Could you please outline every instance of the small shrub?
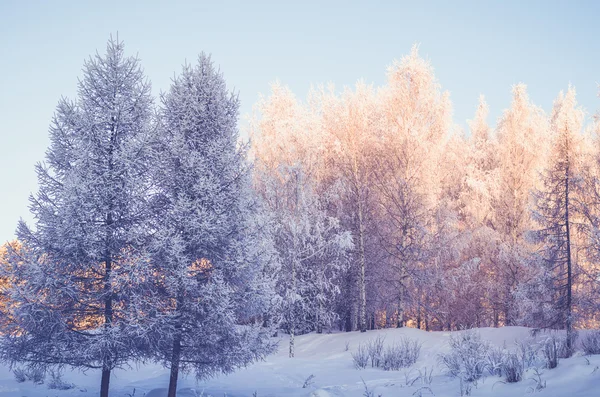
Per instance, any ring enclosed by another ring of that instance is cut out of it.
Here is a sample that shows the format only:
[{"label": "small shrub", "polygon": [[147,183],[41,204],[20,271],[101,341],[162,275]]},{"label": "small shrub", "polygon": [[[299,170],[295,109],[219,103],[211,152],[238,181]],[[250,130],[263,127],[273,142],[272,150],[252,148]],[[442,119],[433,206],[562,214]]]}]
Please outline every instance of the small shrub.
[{"label": "small shrub", "polygon": [[586,355],[591,355],[600,354],[600,330],[592,330],[587,333],[581,340],[581,347],[583,351]]},{"label": "small shrub", "polygon": [[423,385],[431,385],[433,380],[433,367],[428,371],[427,367],[424,367],[423,373],[419,370],[420,377]]},{"label": "small shrub", "polygon": [[420,379],[421,378],[421,374],[417,371],[410,370],[408,371],[404,371],[405,385],[410,387],[414,385],[414,383]]},{"label": "small shrub", "polygon": [[49,389],[64,390],[68,390],[74,388],[75,386],[74,384],[65,382],[62,378],[62,375],[57,371],[51,371],[50,374],[50,379],[47,385]]},{"label": "small shrub", "polygon": [[550,336],[545,339],[542,343],[542,353],[545,360],[545,364],[548,369],[552,369],[557,367],[560,358],[564,357],[566,350],[566,338],[555,334],[551,334]]},{"label": "small shrub", "polygon": [[45,377],[45,370],[41,368],[31,367],[24,368],[17,368],[13,370],[13,372],[15,379],[18,383],[22,383],[28,380],[36,384],[43,384]]},{"label": "small shrub", "polygon": [[380,367],[383,356],[383,353],[385,337],[379,336],[373,340],[370,340],[367,344],[367,349],[370,359],[372,367]]},{"label": "small shrub", "polygon": [[487,369],[490,375],[495,376],[502,376],[502,366],[506,356],[506,350],[501,348],[496,348],[490,347],[490,349],[487,358]]},{"label": "small shrub", "polygon": [[17,368],[13,370],[13,372],[14,376],[17,383],[22,383],[26,381],[28,379],[24,370],[20,368]]},{"label": "small shrub", "polygon": [[302,387],[303,388],[307,388],[314,384],[314,379],[315,377],[312,373],[310,376],[306,378]]},{"label": "small shrub", "polygon": [[36,384],[43,384],[46,376],[46,372],[45,369],[41,368],[33,368],[28,371],[28,376],[31,381]]},{"label": "small shrub", "polygon": [[449,375],[459,378],[467,383],[475,381],[483,376],[483,374],[487,367],[489,358],[489,353],[491,350],[490,344],[482,340],[479,334],[472,331],[466,331],[450,337],[449,343],[451,348],[450,353],[440,355],[441,363],[446,366]]},{"label": "small shrub", "polygon": [[[363,397],[376,397],[374,391],[370,390],[367,385],[365,381],[361,378],[364,388]],[[379,397],[381,397],[381,395],[376,396]]]},{"label": "small shrub", "polygon": [[537,346],[532,340],[522,341],[516,342],[517,346],[518,353],[521,360],[524,368],[529,368],[538,365],[539,358]]},{"label": "small shrub", "polygon": [[521,382],[523,376],[524,370],[523,362],[517,353],[512,352],[508,352],[503,358],[502,367],[501,365],[502,372],[505,378],[506,382],[511,383]]},{"label": "small shrub", "polygon": [[397,370],[411,366],[416,362],[420,354],[421,344],[415,340],[412,340],[404,337],[401,341],[385,349],[383,355],[383,369],[387,371],[392,370]]},{"label": "small shrub", "polygon": [[369,362],[369,355],[367,347],[361,344],[359,344],[357,351],[351,353],[354,364],[357,369],[363,369],[367,367]]},{"label": "small shrub", "polygon": [[534,375],[531,379],[535,384],[535,386],[529,388],[528,391],[532,393],[541,391],[542,390],[546,388],[546,381],[541,379],[541,375],[544,373],[541,371],[536,367],[533,368]]}]

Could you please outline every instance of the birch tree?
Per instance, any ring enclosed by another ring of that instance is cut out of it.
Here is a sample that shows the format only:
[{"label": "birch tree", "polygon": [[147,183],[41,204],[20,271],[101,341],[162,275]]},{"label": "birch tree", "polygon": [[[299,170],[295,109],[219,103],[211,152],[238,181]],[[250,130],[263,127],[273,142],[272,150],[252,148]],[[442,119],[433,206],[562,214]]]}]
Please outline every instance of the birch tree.
[{"label": "birch tree", "polygon": [[505,286],[501,298],[502,306],[501,310],[504,325],[514,325],[520,314],[513,312],[517,306],[514,301],[513,294],[526,272],[524,268],[528,254],[533,248],[527,242],[525,235],[533,227],[529,211],[530,199],[530,191],[540,185],[538,173],[545,163],[545,159],[548,124],[547,119],[542,110],[530,103],[525,85],[519,84],[513,87],[513,98],[510,106],[499,119],[497,128],[498,146],[498,176],[494,185],[492,203],[494,222],[491,227],[500,234],[502,242],[498,266],[502,274],[501,285]]},{"label": "birch tree", "polygon": [[347,88],[339,99],[332,93],[323,93],[322,100],[322,121],[324,130],[328,137],[329,158],[332,166],[331,172],[339,176],[343,189],[342,199],[346,202],[348,213],[348,223],[353,234],[355,250],[355,269],[357,292],[357,297],[355,306],[357,310],[357,327],[362,333],[367,330],[366,276],[367,270],[366,248],[369,241],[368,228],[373,212],[373,204],[371,192],[371,181],[373,169],[371,158],[374,138],[376,139],[378,120],[372,88],[362,83],[358,83],[354,92]]}]

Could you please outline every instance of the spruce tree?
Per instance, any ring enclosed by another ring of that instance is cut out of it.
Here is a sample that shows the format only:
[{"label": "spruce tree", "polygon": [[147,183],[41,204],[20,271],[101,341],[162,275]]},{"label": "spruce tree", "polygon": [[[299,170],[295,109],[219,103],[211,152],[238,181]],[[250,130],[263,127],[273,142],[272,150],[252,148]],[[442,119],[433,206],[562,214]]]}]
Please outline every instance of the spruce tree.
[{"label": "spruce tree", "polygon": [[71,366],[79,368],[96,368],[102,371],[100,396],[108,397],[111,370],[136,357],[139,325],[128,309],[131,295],[136,292],[137,279],[142,279],[146,263],[140,244],[144,238],[144,212],[147,187],[147,152],[153,112],[150,85],[145,79],[138,58],[125,56],[123,42],[110,38],[104,57],[98,54],[85,62],[75,101],[60,99],[50,130],[50,145],[46,153],[46,162],[36,165],[40,191],[30,197],[30,209],[35,220],[33,229],[21,221],[16,232],[23,249],[12,251],[9,277],[13,280],[9,297],[14,303],[11,315],[13,319],[3,333],[0,347],[2,360],[9,363],[22,362],[35,366]]},{"label": "spruce tree", "polygon": [[541,257],[549,276],[545,278],[550,284],[554,313],[547,326],[557,326],[567,330],[567,352],[572,353],[573,333],[573,290],[574,266],[572,253],[574,226],[576,217],[575,208],[575,200],[579,179],[578,170],[579,154],[578,142],[584,113],[577,107],[574,88],[570,88],[565,95],[561,94],[555,102],[551,122],[551,130],[553,142],[552,152],[542,178],[543,187],[534,194],[536,207],[532,217],[540,227],[534,234],[542,245]]},{"label": "spruce tree", "polygon": [[225,81],[208,56],[201,54],[195,66],[185,65],[180,75],[174,78],[170,89],[162,98],[160,135],[156,144],[153,165],[155,225],[150,248],[154,276],[152,280],[154,294],[145,298],[148,309],[141,311],[148,314],[153,332],[152,347],[156,358],[170,368],[169,397],[175,397],[179,371],[193,371],[199,379],[219,373],[227,373],[263,357],[274,348],[269,337],[273,331],[262,326],[262,315],[269,310],[274,293],[272,281],[275,271],[266,271],[273,253],[265,224],[261,221],[261,211],[251,186],[251,169],[246,160],[246,146],[238,144],[237,122],[239,103],[237,96],[227,90]]}]

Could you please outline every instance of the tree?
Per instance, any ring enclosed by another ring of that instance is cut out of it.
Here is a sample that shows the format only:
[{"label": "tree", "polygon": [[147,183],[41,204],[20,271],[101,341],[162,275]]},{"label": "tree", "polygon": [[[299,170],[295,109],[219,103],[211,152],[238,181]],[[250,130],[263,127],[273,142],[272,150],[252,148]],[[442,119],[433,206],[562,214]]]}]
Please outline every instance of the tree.
[{"label": "tree", "polygon": [[[281,165],[280,172],[274,179],[266,193],[268,203],[277,202],[277,207],[272,209],[277,225],[275,231],[276,243],[282,263],[281,271],[278,282],[278,289],[282,298],[282,324],[290,335],[289,356],[294,358],[294,345],[295,335],[315,330],[319,333],[337,317],[332,304],[339,292],[338,282],[340,276],[345,269],[347,252],[353,248],[350,233],[342,230],[338,219],[327,215],[325,211],[328,199],[318,198],[299,165],[294,167]],[[275,200],[269,200],[276,195],[280,196]]]},{"label": "tree", "polygon": [[501,243],[496,267],[500,273],[500,284],[505,288],[501,296],[503,320],[504,325],[515,325],[519,315],[515,310],[517,306],[513,295],[519,285],[523,280],[526,272],[525,267],[529,253],[533,249],[525,237],[527,231],[532,230],[532,222],[529,211],[530,191],[539,186],[539,171],[545,162],[546,145],[548,126],[547,119],[542,110],[530,103],[524,83],[513,86],[513,96],[510,108],[504,111],[496,129],[498,141],[498,176],[492,186],[492,207],[493,211],[491,227],[500,235]]},{"label": "tree", "polygon": [[535,192],[535,210],[532,217],[540,227],[535,233],[537,240],[542,243],[542,259],[550,275],[552,298],[556,314],[549,326],[559,325],[567,330],[567,351],[571,354],[573,346],[573,272],[574,268],[573,257],[573,229],[577,215],[574,211],[575,207],[573,198],[576,194],[580,177],[580,160],[579,144],[583,119],[583,111],[577,107],[574,88],[570,87],[566,94],[561,93],[555,102],[551,119],[552,151],[542,179],[543,187]]},{"label": "tree", "polygon": [[337,175],[343,188],[342,200],[347,211],[349,229],[354,237],[356,282],[358,299],[354,300],[357,313],[357,327],[364,333],[367,329],[367,315],[366,282],[368,245],[370,237],[368,227],[372,221],[373,205],[371,190],[372,164],[370,160],[378,125],[373,88],[363,83],[357,83],[355,93],[347,88],[339,99],[332,93],[322,94],[322,121],[330,150],[328,158],[332,167],[330,171]]},{"label": "tree", "polygon": [[[577,310],[580,320],[587,321],[582,325],[591,327],[598,321],[600,289],[600,164],[600,111],[593,116],[593,123],[583,136],[582,151],[583,163],[582,161],[581,175],[582,188],[580,193],[574,197],[576,212],[582,215],[582,222],[576,230],[584,235],[579,244],[581,249],[575,252],[580,271],[577,289],[578,295]],[[579,253],[584,253],[577,259]]]},{"label": "tree", "polygon": [[337,317],[333,303],[340,291],[339,280],[347,261],[347,251],[353,247],[350,233],[342,230],[339,219],[331,214],[327,209],[339,199],[338,188],[320,182],[323,171],[323,148],[320,144],[321,131],[311,114],[297,102],[289,90],[276,83],[272,85],[272,95],[257,106],[260,117],[254,120],[252,134],[252,151],[255,158],[255,187],[266,203],[275,225],[274,231],[277,248],[281,262],[281,270],[277,282],[281,303],[280,324],[290,335],[289,355],[293,358],[295,335],[315,330],[320,334],[325,326],[330,325]]},{"label": "tree", "polygon": [[193,370],[199,379],[221,372],[226,373],[264,357],[274,347],[269,338],[272,330],[262,327],[261,315],[270,309],[273,292],[272,278],[278,269],[269,269],[272,249],[251,184],[251,169],[246,160],[246,145],[238,146],[237,120],[239,104],[237,96],[227,90],[223,76],[214,66],[209,56],[201,54],[196,66],[185,65],[180,75],[174,78],[170,89],[162,98],[160,134],[157,141],[152,170],[154,185],[154,234],[149,246],[153,275],[149,289],[154,292],[140,303],[150,318],[152,333],[150,345],[155,357],[170,368],[169,397],[175,397],[179,372]]},{"label": "tree", "polygon": [[38,366],[68,365],[80,368],[97,368],[102,370],[100,393],[101,397],[108,397],[111,370],[139,355],[134,345],[139,339],[137,321],[129,312],[130,296],[137,290],[137,280],[143,277],[146,263],[139,244],[144,238],[145,195],[147,188],[147,154],[152,115],[152,101],[149,84],[144,78],[138,58],[125,57],[123,43],[110,38],[105,56],[97,55],[85,62],[77,100],[61,99],[50,128],[50,145],[46,154],[47,163],[36,165],[39,187],[38,194],[30,198],[30,208],[35,220],[35,228],[31,228],[21,221],[17,231],[18,240],[23,244],[23,251],[12,250],[9,278],[13,280],[9,299],[16,303],[11,314],[14,319],[8,326],[1,343],[2,358],[10,363],[23,362]]},{"label": "tree", "polygon": [[397,307],[397,325],[401,327],[407,312],[411,309],[420,328],[424,303],[428,295],[424,288],[428,283],[423,279],[429,265],[433,266],[433,256],[427,256],[427,241],[434,228],[432,220],[441,201],[442,181],[446,166],[442,160],[445,156],[445,148],[452,133],[451,106],[448,93],[442,91],[429,62],[419,56],[418,47],[413,45],[412,52],[388,68],[388,84],[379,91],[377,105],[383,117],[383,126],[380,139],[376,139],[378,148],[371,161],[376,164],[373,181],[378,211],[377,222],[377,233],[380,246],[387,255],[384,259],[385,267],[380,272],[380,278],[387,284],[394,280],[389,290],[393,291],[391,296]]},{"label": "tree", "polygon": [[489,109],[484,97],[480,96],[474,119],[468,122],[471,134],[467,148],[466,165],[466,180],[460,199],[463,204],[464,212],[465,231],[468,235],[467,242],[463,250],[464,261],[477,261],[477,271],[473,274],[479,288],[477,292],[481,301],[480,310],[477,314],[477,318],[472,324],[499,326],[500,319],[499,314],[504,308],[503,297],[506,296],[503,276],[502,261],[499,260],[499,250],[502,240],[502,235],[495,230],[496,221],[493,217],[497,214],[493,207],[493,200],[499,176],[497,151],[498,145],[491,132],[486,120],[489,113]]},{"label": "tree", "polygon": [[490,110],[482,94],[479,99],[479,103],[473,120],[469,121],[469,125],[471,133],[466,161],[467,172],[466,177],[466,185],[461,199],[465,202],[465,221],[472,227],[488,226],[493,225],[492,197],[494,181],[498,178],[497,170],[498,162],[496,153],[498,144],[492,140],[489,127],[486,120]]}]

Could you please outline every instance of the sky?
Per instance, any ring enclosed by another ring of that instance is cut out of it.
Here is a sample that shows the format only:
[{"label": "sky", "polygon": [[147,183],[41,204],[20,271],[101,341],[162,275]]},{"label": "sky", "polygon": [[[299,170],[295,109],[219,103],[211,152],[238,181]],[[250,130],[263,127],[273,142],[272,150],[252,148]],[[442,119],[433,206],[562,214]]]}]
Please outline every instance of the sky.
[{"label": "sky", "polygon": [[270,83],[279,80],[303,100],[312,84],[333,83],[339,89],[354,85],[359,78],[378,87],[386,83],[386,68],[396,59],[408,54],[413,44],[418,43],[420,55],[431,62],[442,88],[450,92],[456,123],[466,129],[466,121],[474,115],[480,93],[484,94],[490,107],[490,124],[495,125],[497,119],[510,104],[511,86],[520,82],[527,84],[531,100],[548,112],[559,91],[571,85],[576,86],[579,102],[590,116],[599,110],[598,85],[600,81],[600,2],[594,1],[349,1],[183,1],[27,1],[0,0],[0,146],[0,169],[3,176],[0,191],[0,243],[12,239],[19,217],[32,222],[28,209],[28,195],[38,190],[34,164],[43,160],[48,143],[48,127],[60,96],[74,98],[84,59],[97,52],[104,53],[107,39],[118,32],[128,54],[138,55],[156,96],[168,89],[171,79],[185,61],[193,63],[200,52],[208,52],[220,67],[230,88],[240,93],[242,119],[248,115],[261,94],[268,95]]}]

